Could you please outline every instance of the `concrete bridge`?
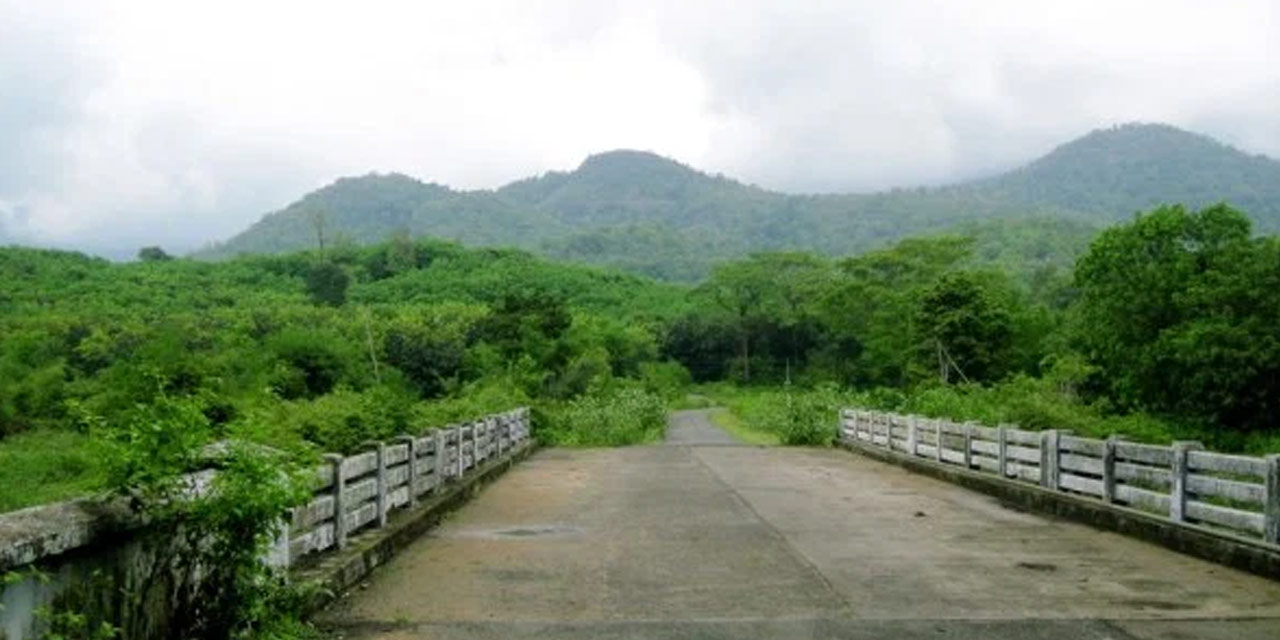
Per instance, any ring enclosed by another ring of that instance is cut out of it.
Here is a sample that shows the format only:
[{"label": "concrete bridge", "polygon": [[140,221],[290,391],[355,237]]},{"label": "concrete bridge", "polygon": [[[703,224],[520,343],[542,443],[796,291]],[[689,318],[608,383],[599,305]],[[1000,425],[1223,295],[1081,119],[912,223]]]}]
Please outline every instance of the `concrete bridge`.
[{"label": "concrete bridge", "polygon": [[1185,639],[1273,640],[1280,637],[1280,584],[1115,534],[1004,508],[993,498],[836,449],[762,448],[739,444],[696,411],[675,413],[665,444],[617,449],[543,450],[515,468],[437,528],[374,573],[363,587],[337,602],[319,621],[336,637],[359,639],[674,638],[778,639],[782,638]]}]

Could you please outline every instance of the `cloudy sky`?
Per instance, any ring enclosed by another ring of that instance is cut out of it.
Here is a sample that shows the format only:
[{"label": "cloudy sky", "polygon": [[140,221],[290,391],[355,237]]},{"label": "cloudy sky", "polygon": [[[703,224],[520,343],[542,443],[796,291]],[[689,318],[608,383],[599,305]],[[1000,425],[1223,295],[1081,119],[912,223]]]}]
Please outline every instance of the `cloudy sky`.
[{"label": "cloudy sky", "polygon": [[652,150],[703,169],[784,191],[851,191],[947,182],[1008,169],[1093,128],[1128,121],[1161,121],[1209,134],[1251,152],[1280,156],[1280,3],[1275,0],[944,1],[594,0],[435,1],[211,0],[0,0],[0,242],[18,240],[128,256],[144,243],[184,251],[237,232],[261,216],[342,175],[393,170],[462,188],[486,188],[551,169],[573,169],[588,153],[621,147]]}]

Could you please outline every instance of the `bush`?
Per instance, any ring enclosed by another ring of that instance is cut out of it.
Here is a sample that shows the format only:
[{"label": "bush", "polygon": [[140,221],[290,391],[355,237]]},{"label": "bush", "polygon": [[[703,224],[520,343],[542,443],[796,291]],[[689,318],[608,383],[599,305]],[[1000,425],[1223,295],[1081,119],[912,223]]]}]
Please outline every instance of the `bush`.
[{"label": "bush", "polygon": [[601,391],[580,397],[562,406],[548,409],[543,414],[545,424],[539,425],[539,437],[552,444],[567,446],[619,446],[654,441],[661,437],[666,424],[666,406],[663,398],[639,388],[630,386],[608,391]]},{"label": "bush", "polygon": [[813,390],[794,390],[772,391],[761,394],[754,411],[743,418],[748,427],[776,433],[783,445],[829,445],[835,434],[834,426],[841,401],[840,394],[832,387],[823,386]]},{"label": "bush", "polygon": [[833,385],[821,385],[812,389],[795,388],[765,389],[721,386],[705,389],[718,401],[726,405],[740,420],[743,427],[751,431],[773,434],[782,445],[828,445],[835,438],[835,427],[839,409],[854,404],[863,405],[852,400],[850,395],[842,393]]},{"label": "bush", "polygon": [[329,393],[345,375],[347,363],[355,357],[342,348],[346,342],[339,336],[329,332],[289,328],[274,336],[268,343],[269,348],[288,366],[277,371],[273,378],[272,386],[274,391],[286,399],[305,397],[312,398]]},{"label": "bush", "polygon": [[670,401],[677,401],[683,398],[688,388],[692,383],[690,372],[682,365],[673,361],[647,362],[640,365],[640,379],[646,391],[664,398]]},{"label": "bush", "polygon": [[342,306],[346,300],[347,289],[350,283],[350,279],[345,270],[339,265],[330,261],[324,261],[313,264],[306,273],[306,287],[308,295],[317,304],[336,306]]}]

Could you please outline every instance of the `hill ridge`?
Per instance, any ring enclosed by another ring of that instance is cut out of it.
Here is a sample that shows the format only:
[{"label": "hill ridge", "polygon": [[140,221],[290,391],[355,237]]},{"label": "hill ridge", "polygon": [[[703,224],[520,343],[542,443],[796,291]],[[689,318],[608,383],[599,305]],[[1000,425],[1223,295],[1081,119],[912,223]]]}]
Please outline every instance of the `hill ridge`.
[{"label": "hill ridge", "polygon": [[[1250,155],[1205,135],[1157,123],[1126,123],[1090,131],[1013,170],[985,178],[943,186],[862,193],[787,194],[712,174],[647,150],[617,149],[590,154],[573,171],[550,171],[492,189],[458,190],[398,173],[375,173],[340,179],[263,218],[240,234],[194,255],[214,259],[246,252],[276,252],[314,246],[318,223],[333,235],[361,244],[381,241],[400,230],[473,244],[516,246],[560,258],[622,266],[660,277],[695,280],[714,261],[761,250],[807,249],[836,254],[865,250],[907,235],[936,232],[965,223],[1050,216],[1099,225],[1129,218],[1136,211],[1172,201],[1195,207],[1226,200],[1252,215],[1261,230],[1280,230],[1280,163],[1263,155]],[[653,255],[656,247],[669,246],[697,254],[694,261],[687,255]],[[672,272],[663,262],[684,264]]]}]

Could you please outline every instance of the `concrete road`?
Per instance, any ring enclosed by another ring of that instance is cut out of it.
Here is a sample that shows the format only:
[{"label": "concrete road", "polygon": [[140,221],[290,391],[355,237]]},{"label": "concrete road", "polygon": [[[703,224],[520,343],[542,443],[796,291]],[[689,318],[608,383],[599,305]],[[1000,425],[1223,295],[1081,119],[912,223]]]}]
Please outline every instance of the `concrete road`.
[{"label": "concrete road", "polygon": [[707,422],[705,412],[674,413],[666,445],[613,449],[541,451],[506,475],[442,525],[374,574],[367,586],[342,600],[319,620],[335,637],[369,639],[667,638],[784,639],[1139,639],[1274,640],[1280,637],[1280,584],[1091,528],[1006,509],[988,497],[842,451],[829,449],[763,448],[740,445]]}]

